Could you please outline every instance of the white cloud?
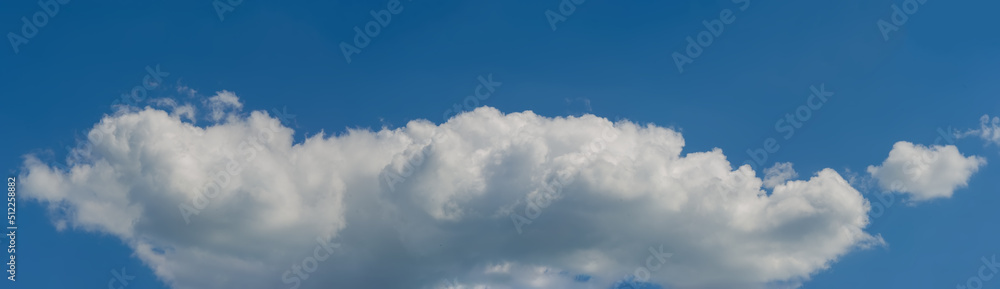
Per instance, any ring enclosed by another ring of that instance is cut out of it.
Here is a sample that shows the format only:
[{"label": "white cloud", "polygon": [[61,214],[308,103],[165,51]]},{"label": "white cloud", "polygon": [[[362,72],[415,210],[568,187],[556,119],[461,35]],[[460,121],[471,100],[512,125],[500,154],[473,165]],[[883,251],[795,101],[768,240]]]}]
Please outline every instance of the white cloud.
[{"label": "white cloud", "polygon": [[183,105],[178,104],[174,99],[170,98],[158,98],[156,99],[152,99],[150,102],[158,107],[162,107],[170,110],[170,115],[177,115],[184,119],[188,119],[190,121],[195,121],[196,109],[193,105],[187,103]]},{"label": "white cloud", "polygon": [[177,90],[177,92],[188,97],[194,97],[197,93],[197,91],[185,85],[178,85]]},{"label": "white cloud", "polygon": [[907,193],[911,196],[911,201],[923,201],[938,198],[950,198],[955,190],[967,186],[969,178],[982,166],[986,164],[986,160],[977,156],[964,157],[954,145],[941,146],[937,145],[929,147],[901,141],[894,144],[887,159],[879,166],[869,166],[867,170],[877,181],[881,188],[888,191]]},{"label": "white cloud", "polygon": [[235,94],[229,91],[224,90],[207,99],[207,106],[211,111],[210,116],[213,121],[219,121],[225,117],[236,117],[226,112],[229,111],[238,111],[242,109],[243,105]]},{"label": "white cloud", "polygon": [[991,119],[989,115],[983,115],[980,119],[980,128],[967,131],[966,133],[962,134],[962,136],[970,136],[968,135],[978,136],[984,140],[988,143],[1000,145],[1000,117],[994,117]]},{"label": "white cloud", "polygon": [[784,162],[782,163],[776,163],[771,167],[765,170],[765,176],[763,184],[765,188],[773,188],[780,184],[784,183],[791,179],[798,177],[798,175],[793,168],[792,163]]},{"label": "white cloud", "polygon": [[[772,174],[773,193],[767,194],[749,165],[734,170],[720,149],[682,154],[685,139],[675,130],[625,121],[616,123],[594,116],[547,118],[529,112],[505,114],[487,107],[458,115],[440,125],[418,119],[399,129],[355,130],[335,136],[316,135],[293,145],[292,130],[260,110],[243,117],[230,114],[226,122],[197,128],[166,112],[150,108],[108,116],[90,132],[93,150],[81,154],[68,172],[57,171],[28,155],[21,178],[25,197],[46,203],[56,212],[54,222],[64,222],[72,228],[111,234],[123,240],[156,275],[176,288],[290,288],[285,271],[314,253],[318,238],[341,244],[329,259],[318,263],[318,271],[298,279],[304,288],[607,288],[649,261],[648,247],[660,245],[673,255],[653,273],[651,281],[680,288],[758,288],[777,282],[796,284],[827,268],[846,252],[882,241],[862,231],[868,223],[868,202],[835,171],[827,168],[804,180],[777,182],[788,173]],[[524,197],[540,192],[541,184],[562,170],[576,173],[522,234],[517,233],[507,212],[524,213]],[[601,150],[585,155],[583,146],[610,133],[617,136]],[[187,225],[178,206],[196,203],[204,205]],[[201,190],[220,176],[229,177],[211,197],[200,197]],[[385,180],[390,174],[403,177],[390,191]],[[218,103],[235,104],[225,91],[216,96]],[[585,282],[575,277],[590,276]]]}]

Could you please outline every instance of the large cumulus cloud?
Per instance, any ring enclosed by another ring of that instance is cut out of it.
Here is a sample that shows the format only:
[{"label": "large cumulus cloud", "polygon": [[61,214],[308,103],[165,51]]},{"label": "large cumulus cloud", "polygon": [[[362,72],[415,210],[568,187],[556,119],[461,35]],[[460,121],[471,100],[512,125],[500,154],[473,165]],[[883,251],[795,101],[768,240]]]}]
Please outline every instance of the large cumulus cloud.
[{"label": "large cumulus cloud", "polygon": [[[494,288],[606,288],[638,272],[642,280],[682,288],[756,288],[776,284],[799,284],[852,250],[882,241],[866,233],[868,202],[834,170],[824,169],[803,180],[770,179],[767,188],[748,165],[734,169],[721,150],[684,153],[684,137],[673,129],[624,121],[615,123],[592,115],[550,118],[527,112],[505,114],[488,107],[457,115],[440,125],[419,119],[397,129],[353,130],[335,135],[318,134],[293,144],[292,131],[266,112],[242,113],[236,95],[226,92],[210,117],[218,122],[196,127],[175,114],[151,108],[125,111],[106,117],[90,131],[90,149],[75,152],[68,171],[53,168],[33,156],[27,156],[21,177],[25,196],[49,205],[55,223],[78,229],[111,234],[123,240],[162,280],[175,288]],[[315,272],[301,272],[304,259],[311,265]]]}]

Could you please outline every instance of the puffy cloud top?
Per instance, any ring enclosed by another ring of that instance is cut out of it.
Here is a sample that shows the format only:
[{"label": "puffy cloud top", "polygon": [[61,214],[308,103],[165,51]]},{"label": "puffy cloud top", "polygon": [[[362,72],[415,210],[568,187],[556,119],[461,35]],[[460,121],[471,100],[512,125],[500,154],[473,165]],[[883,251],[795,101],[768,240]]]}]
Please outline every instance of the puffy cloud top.
[{"label": "puffy cloud top", "polygon": [[[488,107],[457,115],[441,125],[418,119],[396,129],[352,130],[335,136],[315,135],[293,144],[293,131],[265,112],[238,113],[241,103],[227,94],[215,106],[235,111],[214,118],[225,121],[201,128],[182,121],[178,114],[149,108],[107,116],[89,132],[90,150],[76,151],[68,171],[53,168],[27,155],[21,179],[26,197],[48,204],[56,223],[119,237],[164,281],[177,288],[606,288],[623,279],[668,284],[677,288],[757,288],[778,283],[797,285],[853,249],[882,241],[866,232],[868,202],[834,170],[823,169],[806,180],[787,181],[792,166],[769,175],[770,194],[749,165],[734,169],[720,149],[682,154],[684,138],[672,129],[623,121],[616,123],[592,115],[549,118],[526,112],[505,114]],[[956,168],[975,171],[969,160],[955,161],[953,149],[934,149],[939,156],[932,172]],[[880,176],[891,175],[902,153],[894,149],[886,163],[872,171]],[[921,194],[942,194],[938,188]]]}]

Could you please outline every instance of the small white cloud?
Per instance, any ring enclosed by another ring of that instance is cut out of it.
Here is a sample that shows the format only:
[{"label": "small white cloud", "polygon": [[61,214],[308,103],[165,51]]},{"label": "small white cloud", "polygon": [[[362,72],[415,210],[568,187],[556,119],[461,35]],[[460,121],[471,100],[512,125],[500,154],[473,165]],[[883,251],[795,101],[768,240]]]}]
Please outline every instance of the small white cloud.
[{"label": "small white cloud", "polygon": [[878,182],[879,186],[885,190],[910,194],[912,201],[923,201],[938,198],[950,198],[956,188],[966,187],[969,179],[980,167],[986,164],[986,160],[977,156],[964,157],[954,145],[928,147],[901,141],[895,143],[886,160],[879,166],[869,166],[867,170]]},{"label": "small white cloud", "polygon": [[217,122],[224,118],[230,118],[232,115],[226,111],[240,111],[243,106],[238,97],[232,92],[225,90],[216,93],[218,94],[209,98],[207,105],[211,111],[210,116],[213,121]]},{"label": "small white cloud", "polygon": [[151,99],[150,102],[155,105],[157,106],[166,107],[174,107],[178,104],[177,103],[174,99],[168,98],[158,98],[154,99]]},{"label": "small white cloud", "polygon": [[177,92],[188,96],[189,97],[193,97],[196,95],[197,91],[185,85],[181,85],[177,87]]},{"label": "small white cloud", "polygon": [[765,188],[773,188],[788,181],[788,180],[796,178],[798,176],[793,167],[791,163],[786,162],[782,163],[776,163],[771,167],[765,170],[765,177],[763,183]]},{"label": "small white cloud", "polygon": [[186,105],[175,107],[172,113],[172,114],[176,115],[180,117],[185,118],[191,121],[195,121],[195,112],[196,110],[192,105],[188,104],[184,104]]},{"label": "small white cloud", "polygon": [[159,98],[157,99],[152,99],[151,102],[155,105],[159,107],[164,107],[169,109],[170,115],[179,117],[193,122],[195,119],[196,109],[193,105],[189,104],[179,105],[174,99],[168,98]]},{"label": "small white cloud", "polygon": [[505,263],[493,265],[486,268],[485,273],[509,273],[511,265],[510,263],[506,262]]},{"label": "small white cloud", "polygon": [[1000,145],[1000,117],[993,117],[992,120],[988,114],[982,116],[980,119],[980,128],[976,129],[970,130],[960,136],[978,136],[989,143]]}]

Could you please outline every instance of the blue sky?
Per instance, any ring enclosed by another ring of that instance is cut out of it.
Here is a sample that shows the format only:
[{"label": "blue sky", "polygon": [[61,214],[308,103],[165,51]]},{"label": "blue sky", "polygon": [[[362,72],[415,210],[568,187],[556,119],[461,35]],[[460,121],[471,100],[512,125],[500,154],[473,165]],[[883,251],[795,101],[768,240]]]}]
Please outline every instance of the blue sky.
[{"label": "blue sky", "polygon": [[[114,113],[113,101],[144,81],[148,67],[164,71],[163,80],[139,106],[152,105],[149,99],[166,97],[203,106],[203,100],[224,90],[237,94],[245,112],[283,110],[296,116],[288,123],[296,143],[321,132],[338,135],[349,129],[397,129],[418,118],[442,125],[444,112],[473,94],[482,76],[503,84],[480,104],[506,113],[529,111],[547,117],[590,115],[670,128],[683,133],[684,153],[721,149],[734,165],[748,159],[747,149],[758,149],[770,137],[781,147],[756,169],[757,177],[776,162],[792,162],[802,180],[827,167],[848,178],[852,173],[864,177],[868,166],[881,164],[897,141],[932,146],[942,130],[980,129],[980,116],[1000,114],[1000,83],[994,79],[1000,72],[1000,38],[992,37],[999,3],[927,1],[886,39],[876,24],[880,19],[891,20],[893,0],[778,3],[752,0],[745,11],[732,1],[615,2],[586,0],[553,29],[544,12],[559,10],[560,1],[468,2],[401,1],[402,10],[348,64],[339,44],[353,42],[355,28],[372,20],[369,10],[385,9],[387,1],[244,1],[220,18],[211,1],[69,1],[26,43],[0,50],[0,84],[5,105],[2,115],[6,138],[0,156],[11,177],[23,174],[26,154],[35,154],[49,164],[65,160],[68,150],[105,116]],[[1000,253],[995,213],[1000,205],[997,144],[971,135],[953,143],[964,156],[978,155],[987,162],[949,197],[908,204],[906,194],[890,194],[894,202],[864,230],[882,237],[888,245],[847,251],[801,284],[801,288],[963,287],[978,272],[982,258]],[[3,282],[4,288],[104,287],[117,268],[135,276],[127,288],[170,288],[119,237],[105,231],[68,228],[58,232],[43,201],[20,201],[17,282]],[[680,73],[671,55],[686,50],[687,38],[706,30],[703,21],[717,19],[728,8],[736,18]],[[807,103],[812,88],[822,86],[834,94],[787,140],[774,123]],[[0,27],[19,34],[22,19],[42,10],[34,1],[0,3]],[[879,189],[855,187],[871,201]],[[195,124],[205,128],[213,123],[201,114]],[[194,97],[182,94],[177,88],[196,89]],[[984,281],[984,289],[997,286],[995,281]]]}]

